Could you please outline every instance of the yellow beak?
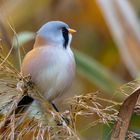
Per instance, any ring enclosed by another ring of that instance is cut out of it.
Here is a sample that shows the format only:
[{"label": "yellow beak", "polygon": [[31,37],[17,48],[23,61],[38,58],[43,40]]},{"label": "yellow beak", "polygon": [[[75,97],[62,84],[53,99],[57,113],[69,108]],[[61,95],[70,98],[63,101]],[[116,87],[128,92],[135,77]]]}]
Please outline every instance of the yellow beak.
[{"label": "yellow beak", "polygon": [[75,30],[70,28],[68,29],[69,33],[74,33],[78,31]]}]

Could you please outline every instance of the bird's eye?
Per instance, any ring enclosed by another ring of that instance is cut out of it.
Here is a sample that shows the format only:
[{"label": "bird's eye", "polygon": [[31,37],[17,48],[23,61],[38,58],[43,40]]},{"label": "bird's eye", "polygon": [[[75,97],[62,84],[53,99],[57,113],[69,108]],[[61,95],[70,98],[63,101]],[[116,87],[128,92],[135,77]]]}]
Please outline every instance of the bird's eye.
[{"label": "bird's eye", "polygon": [[64,39],[64,43],[63,44],[64,48],[66,48],[68,44],[69,38],[68,33],[69,33],[67,28],[66,27],[62,27],[62,34]]},{"label": "bird's eye", "polygon": [[64,34],[68,34],[68,29],[66,27],[62,27],[62,33]]}]

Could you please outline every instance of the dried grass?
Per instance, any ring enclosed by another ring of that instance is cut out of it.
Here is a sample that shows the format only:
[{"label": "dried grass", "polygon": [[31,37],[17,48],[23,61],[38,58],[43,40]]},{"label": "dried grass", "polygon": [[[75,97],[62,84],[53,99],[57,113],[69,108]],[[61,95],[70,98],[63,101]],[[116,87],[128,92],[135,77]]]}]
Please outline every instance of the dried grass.
[{"label": "dried grass", "polygon": [[140,138],[140,134],[135,133],[131,131],[128,131],[126,139],[129,140],[139,140]]},{"label": "dried grass", "polygon": [[[64,139],[71,140],[78,140],[80,139],[78,135],[77,130],[76,124],[78,116],[83,117],[89,117],[95,115],[97,119],[91,122],[85,126],[85,130],[100,123],[109,125],[109,123],[113,123],[118,120],[118,112],[115,108],[121,104],[110,100],[104,99],[99,97],[97,93],[90,93],[85,95],[81,95],[73,97],[72,99],[68,101],[70,105],[70,111],[60,112],[62,113],[55,112],[51,105],[46,101],[42,97],[38,90],[30,81],[31,77],[30,76],[26,77],[22,77],[19,71],[15,69],[13,65],[6,59],[1,50],[0,55],[0,139],[7,140],[16,140],[14,139],[23,140],[31,139],[42,140],[60,140]],[[15,114],[15,111],[20,100],[27,94],[31,96],[36,100],[40,102],[41,108],[38,112],[38,109],[34,115],[30,115],[28,109],[24,112]],[[122,88],[117,92],[122,92],[124,95],[128,94],[126,88],[130,91],[138,86],[135,81],[130,83],[124,88]],[[105,102],[110,104],[105,107],[100,103],[101,101],[105,103]],[[69,125],[65,122],[63,118],[67,118],[69,121]],[[129,132],[128,137],[133,136]]]}]

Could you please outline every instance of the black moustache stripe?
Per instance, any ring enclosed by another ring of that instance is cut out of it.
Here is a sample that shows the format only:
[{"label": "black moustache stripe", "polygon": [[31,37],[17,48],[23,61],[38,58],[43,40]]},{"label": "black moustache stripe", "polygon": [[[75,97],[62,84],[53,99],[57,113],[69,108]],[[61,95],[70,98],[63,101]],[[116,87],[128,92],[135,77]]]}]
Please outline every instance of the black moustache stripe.
[{"label": "black moustache stripe", "polygon": [[62,30],[62,34],[64,38],[63,46],[66,50],[69,40],[69,34],[68,36],[69,33],[67,29],[65,28],[67,27],[63,27]]}]

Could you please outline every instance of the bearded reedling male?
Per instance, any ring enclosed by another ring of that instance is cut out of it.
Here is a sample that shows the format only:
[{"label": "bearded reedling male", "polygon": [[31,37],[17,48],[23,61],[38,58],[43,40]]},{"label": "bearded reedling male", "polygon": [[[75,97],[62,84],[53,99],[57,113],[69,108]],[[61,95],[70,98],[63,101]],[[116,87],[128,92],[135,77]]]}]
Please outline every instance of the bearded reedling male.
[{"label": "bearded reedling male", "polygon": [[70,29],[68,25],[66,23],[59,21],[50,21],[42,26],[37,33],[34,46],[32,50],[26,55],[23,61],[21,69],[22,75],[25,76],[30,75],[33,82],[38,88],[40,91],[43,97],[52,104],[57,111],[58,111],[56,107],[53,102],[56,98],[62,98],[63,101],[63,99],[62,95],[66,93],[66,92],[70,87],[75,76],[75,61],[72,50],[71,50],[70,46],[72,38],[72,33],[77,32],[73,29]]}]

